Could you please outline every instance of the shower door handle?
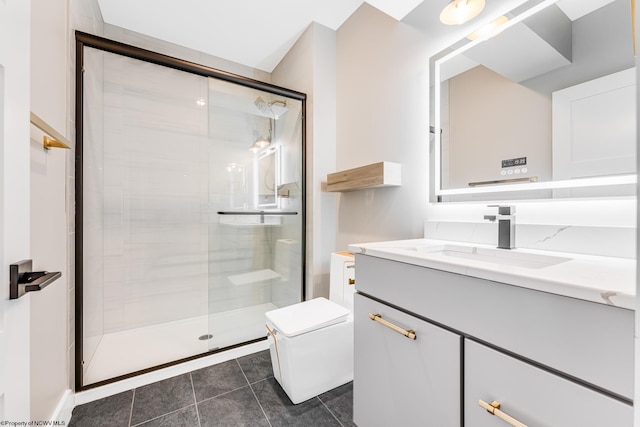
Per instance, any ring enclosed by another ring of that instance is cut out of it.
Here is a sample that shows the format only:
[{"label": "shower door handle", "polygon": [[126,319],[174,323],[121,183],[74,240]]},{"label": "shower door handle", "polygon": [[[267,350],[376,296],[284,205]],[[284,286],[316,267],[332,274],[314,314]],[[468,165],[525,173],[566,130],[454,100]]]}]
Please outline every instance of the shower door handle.
[{"label": "shower door handle", "polygon": [[258,215],[262,216],[273,215],[297,215],[299,212],[291,211],[218,211],[217,213],[220,215]]}]

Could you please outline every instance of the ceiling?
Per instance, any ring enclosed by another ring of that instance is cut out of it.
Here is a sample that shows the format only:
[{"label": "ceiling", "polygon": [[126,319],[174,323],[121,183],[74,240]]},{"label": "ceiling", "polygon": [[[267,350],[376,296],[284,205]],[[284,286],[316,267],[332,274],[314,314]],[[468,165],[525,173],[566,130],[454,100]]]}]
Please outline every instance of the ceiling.
[{"label": "ceiling", "polygon": [[[499,14],[505,13],[525,0],[486,0],[486,7],[479,16],[468,24],[453,27],[441,24],[438,19],[440,10],[452,0],[212,0],[98,0],[105,22],[254,68],[268,72],[273,70],[309,25],[316,22],[336,31],[363,3],[367,3],[393,18],[413,26],[424,33],[432,40],[438,40],[445,45],[451,44]],[[575,18],[586,7],[613,1],[608,0],[560,0],[559,5],[566,4]]]},{"label": "ceiling", "polygon": [[[364,0],[134,0],[98,0],[105,22],[219,57],[270,73],[310,24],[314,21],[336,31],[362,4]],[[402,18],[424,0],[367,0],[366,2],[398,20]]]}]

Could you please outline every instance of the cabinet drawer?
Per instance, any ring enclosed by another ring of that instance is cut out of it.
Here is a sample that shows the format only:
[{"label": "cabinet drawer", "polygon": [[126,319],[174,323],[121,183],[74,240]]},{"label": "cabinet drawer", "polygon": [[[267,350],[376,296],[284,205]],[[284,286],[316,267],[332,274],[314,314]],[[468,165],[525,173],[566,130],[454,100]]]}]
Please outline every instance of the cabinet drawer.
[{"label": "cabinet drawer", "polygon": [[529,427],[601,427],[606,426],[624,427],[633,425],[633,410],[631,406],[506,355],[490,348],[469,340],[465,340],[465,381],[464,403],[465,425],[476,427],[507,427],[511,425],[479,406],[479,399],[489,404],[494,401],[500,402],[500,410]]},{"label": "cabinet drawer", "polygon": [[[392,426],[459,426],[461,422],[461,353],[462,337],[371,299],[355,294],[355,306],[354,421],[359,427]],[[416,336],[415,340],[408,338],[387,325],[369,318],[368,314],[379,314],[382,319],[400,328],[413,330]]]},{"label": "cabinet drawer", "polygon": [[633,353],[634,311],[624,309],[458,274],[357,254],[356,259],[358,273],[357,290],[448,327],[465,335],[486,342],[575,377],[629,399],[633,399]]}]

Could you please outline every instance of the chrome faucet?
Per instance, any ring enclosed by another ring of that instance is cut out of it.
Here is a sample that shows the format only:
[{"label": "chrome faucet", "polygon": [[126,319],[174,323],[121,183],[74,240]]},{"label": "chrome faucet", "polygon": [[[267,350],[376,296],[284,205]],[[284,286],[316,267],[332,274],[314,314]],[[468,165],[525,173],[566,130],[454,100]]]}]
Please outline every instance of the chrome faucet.
[{"label": "chrome faucet", "polygon": [[515,249],[515,206],[503,205],[488,205],[488,207],[498,207],[498,215],[484,215],[484,219],[493,222],[498,221],[498,248],[505,249]]}]

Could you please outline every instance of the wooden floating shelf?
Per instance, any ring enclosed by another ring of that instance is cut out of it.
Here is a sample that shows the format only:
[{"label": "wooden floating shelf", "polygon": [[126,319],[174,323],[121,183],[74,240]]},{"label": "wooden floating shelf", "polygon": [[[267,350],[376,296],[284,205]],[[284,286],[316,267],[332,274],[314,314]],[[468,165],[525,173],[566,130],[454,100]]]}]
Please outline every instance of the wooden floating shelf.
[{"label": "wooden floating shelf", "polygon": [[401,186],[401,164],[389,162],[380,162],[327,175],[327,192],[337,192],[352,191],[364,189],[388,187]]}]

